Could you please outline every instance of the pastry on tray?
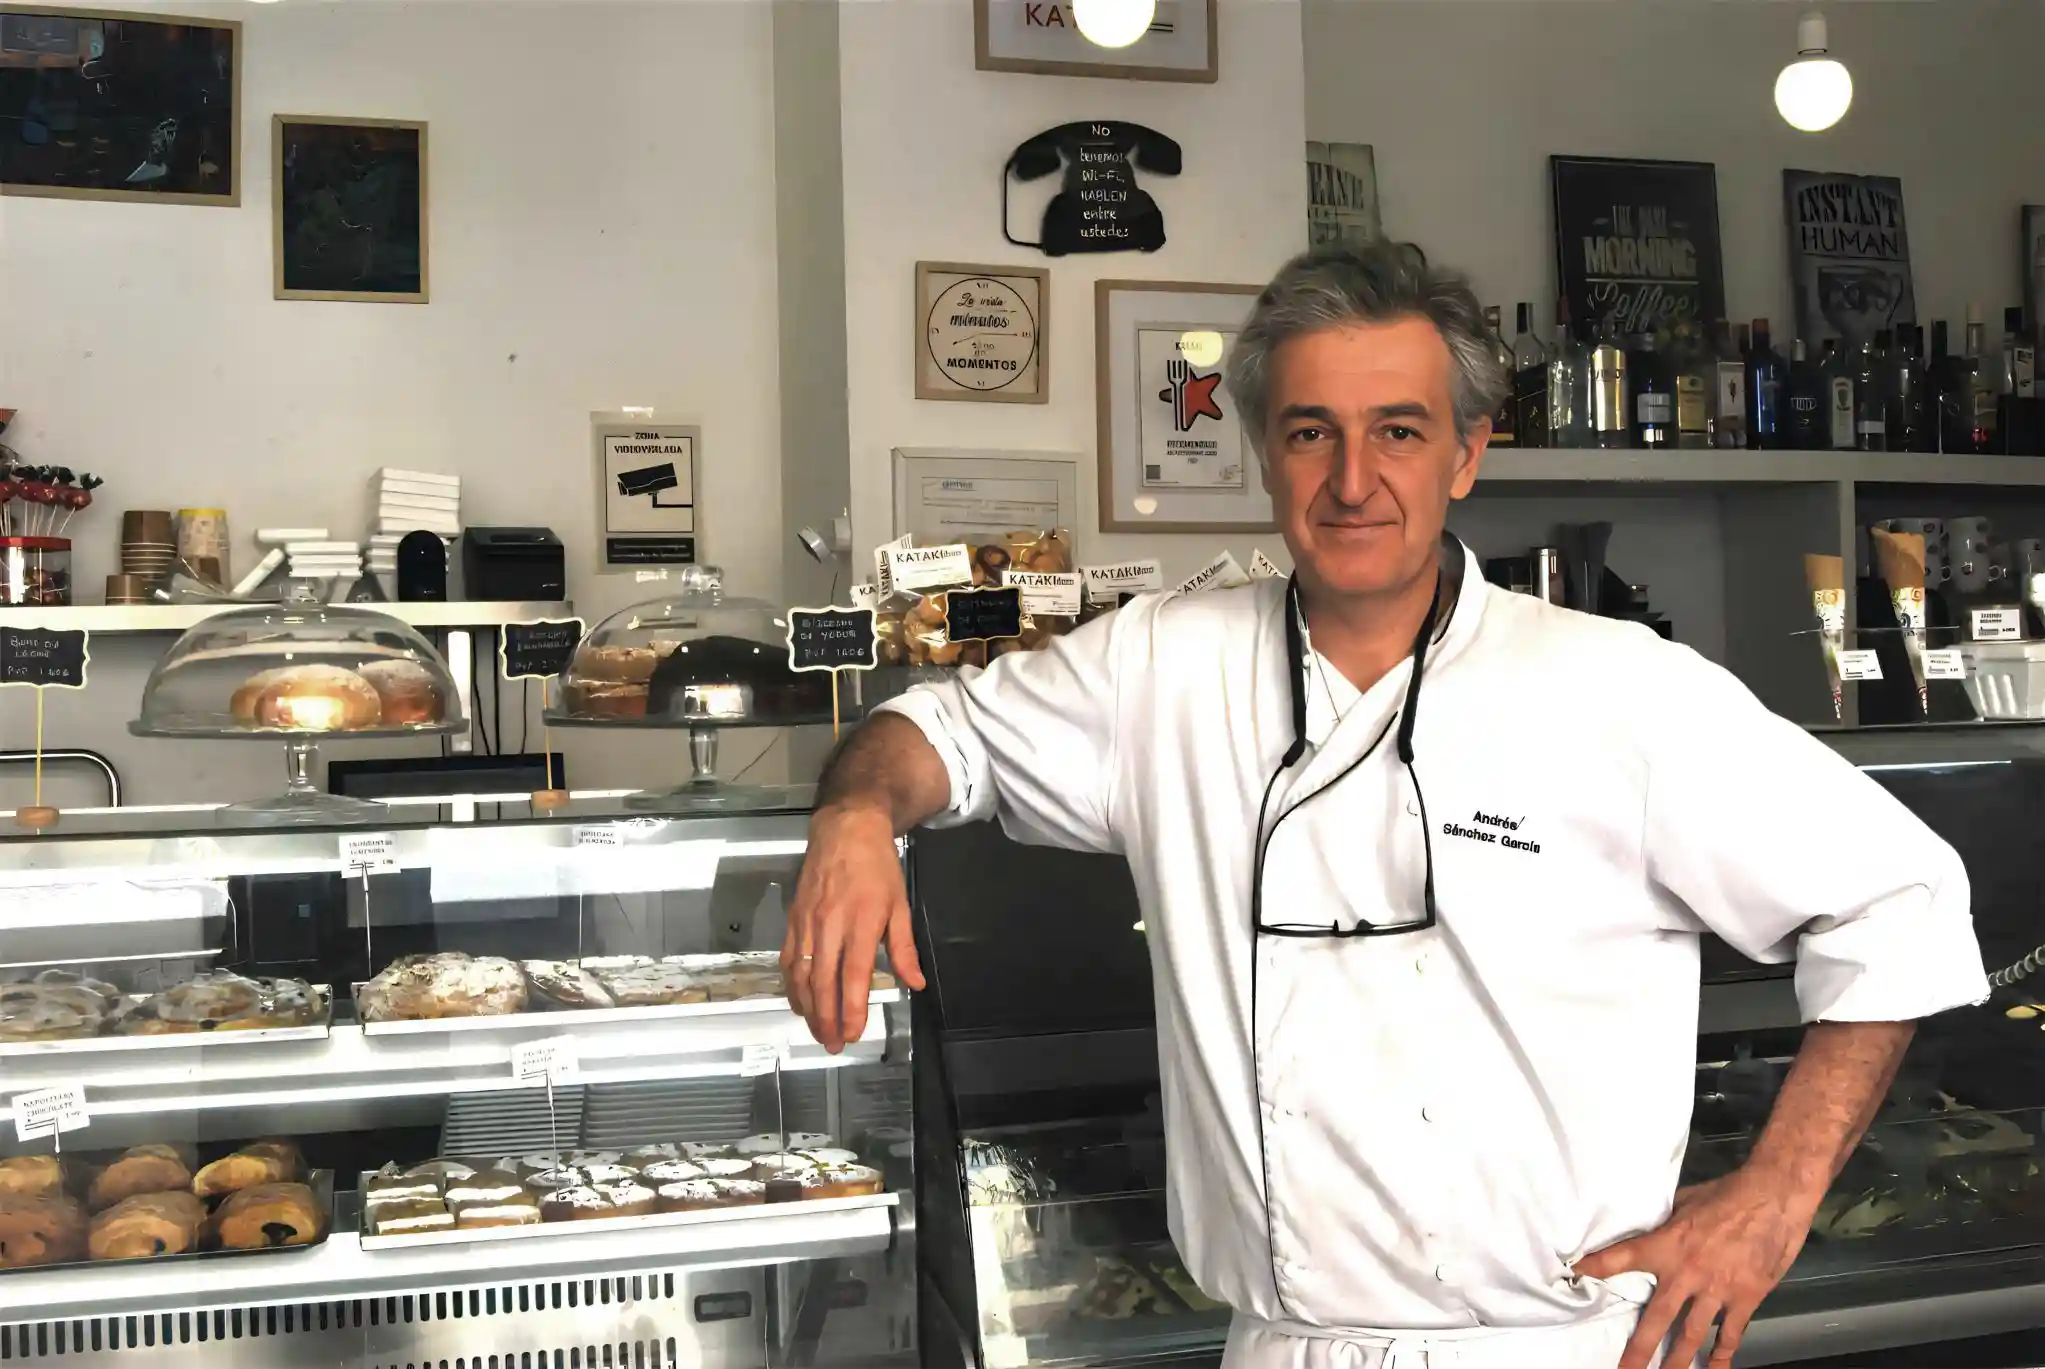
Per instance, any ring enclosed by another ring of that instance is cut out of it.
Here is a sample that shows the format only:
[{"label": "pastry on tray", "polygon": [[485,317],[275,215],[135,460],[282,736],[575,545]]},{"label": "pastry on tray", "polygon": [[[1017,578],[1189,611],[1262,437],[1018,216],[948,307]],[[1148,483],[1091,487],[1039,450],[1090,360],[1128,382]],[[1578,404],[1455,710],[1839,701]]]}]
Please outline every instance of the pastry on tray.
[{"label": "pastry on tray", "polygon": [[29,1155],[0,1160],[0,1197],[40,1198],[61,1196],[65,1191],[68,1175],[64,1162],[56,1156]]},{"label": "pastry on tray", "polygon": [[542,1196],[539,1204],[544,1222],[562,1222],[639,1215],[658,1211],[659,1199],[655,1191],[634,1181],[620,1184],[601,1186],[587,1185],[558,1190]]},{"label": "pastry on tray", "polygon": [[109,1017],[123,1001],[119,988],[69,970],[47,969],[30,982],[0,984],[0,1043],[78,1039],[98,1035]]},{"label": "pastry on tray", "polygon": [[202,1168],[192,1180],[192,1191],[201,1197],[216,1197],[259,1185],[302,1182],[306,1176],[305,1162],[297,1147],[289,1141],[269,1140],[253,1143]]},{"label": "pastry on tray", "polygon": [[382,724],[382,703],[374,686],[356,671],[329,664],[312,663],[275,669],[257,694],[252,707],[256,726],[308,732],[322,732],[371,729]]},{"label": "pastry on tray", "polygon": [[708,1002],[710,997],[708,989],[697,981],[697,976],[684,966],[655,963],[594,970],[595,976],[617,1007],[649,1006]]},{"label": "pastry on tray", "polygon": [[131,1197],[171,1191],[189,1191],[193,1183],[193,1172],[187,1157],[174,1146],[151,1143],[130,1148],[92,1179],[86,1204],[95,1213],[111,1208]]},{"label": "pastry on tray", "polygon": [[357,1005],[364,1022],[374,1022],[500,1015],[520,1012],[526,1008],[529,995],[525,975],[515,962],[501,957],[472,957],[459,951],[401,957],[360,988]]},{"label": "pastry on tray", "polygon": [[326,1218],[311,1188],[301,1182],[264,1183],[242,1189],[227,1197],[210,1219],[209,1233],[213,1242],[223,1249],[248,1250],[307,1245],[319,1240]]},{"label": "pastry on tray", "polygon": [[143,1258],[186,1253],[194,1249],[207,1218],[206,1204],[189,1192],[175,1191],[132,1196],[96,1215],[92,1220],[88,1240],[89,1257],[96,1260]]},{"label": "pastry on tray", "polygon": [[370,662],[359,667],[356,672],[378,695],[382,726],[392,727],[435,724],[443,720],[446,705],[432,672],[412,658],[400,657]]},{"label": "pastry on tray", "polygon": [[29,1197],[0,1194],[0,1270],[34,1267],[82,1259],[87,1254],[89,1225],[84,1206],[66,1196]]},{"label": "pastry on tray", "polygon": [[456,1218],[439,1198],[381,1203],[366,1212],[372,1234],[380,1236],[416,1235],[455,1229]]},{"label": "pastry on tray", "polygon": [[671,1182],[657,1188],[661,1211],[681,1212],[763,1204],[766,1200],[765,1185],[753,1180],[737,1179],[697,1179]]},{"label": "pastry on tray", "polygon": [[525,960],[522,965],[532,992],[535,1007],[562,1009],[602,1009],[617,1006],[594,974],[581,966],[568,962]]}]

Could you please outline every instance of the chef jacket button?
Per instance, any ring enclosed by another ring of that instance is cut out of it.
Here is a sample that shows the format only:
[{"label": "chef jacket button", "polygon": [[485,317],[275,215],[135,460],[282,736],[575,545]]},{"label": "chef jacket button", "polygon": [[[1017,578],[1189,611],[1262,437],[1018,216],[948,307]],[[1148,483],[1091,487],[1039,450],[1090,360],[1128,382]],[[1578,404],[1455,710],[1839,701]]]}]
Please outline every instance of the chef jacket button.
[{"label": "chef jacket button", "polygon": [[1420,1110],[1420,1114],[1422,1121],[1431,1122],[1435,1120],[1435,1114],[1433,1109],[1428,1106],[1422,1106]]},{"label": "chef jacket button", "polygon": [[1435,1266],[1434,1274],[1437,1280],[1444,1283],[1453,1282],[1458,1272],[1453,1263],[1445,1262]]}]

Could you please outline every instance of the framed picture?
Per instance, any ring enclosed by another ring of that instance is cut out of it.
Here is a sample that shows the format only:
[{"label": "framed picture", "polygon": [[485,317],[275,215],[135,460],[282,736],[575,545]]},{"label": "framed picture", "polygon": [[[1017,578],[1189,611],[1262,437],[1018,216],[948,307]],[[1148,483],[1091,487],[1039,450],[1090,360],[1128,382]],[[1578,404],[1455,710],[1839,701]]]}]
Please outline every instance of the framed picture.
[{"label": "framed picture", "polygon": [[1850,349],[1879,331],[1916,321],[1916,310],[1900,179],[1785,169],[1782,173],[1790,268],[1797,335],[1815,348],[1820,338],[1837,335]]},{"label": "framed picture", "polygon": [[1382,237],[1374,163],[1374,148],[1370,145],[1308,141],[1306,146],[1309,192],[1308,206],[1309,246],[1342,241],[1361,247]]},{"label": "framed picture", "polygon": [[2021,214],[2021,236],[2026,319],[2041,347],[2045,347],[2045,205],[2025,205]]},{"label": "framed picture", "polygon": [[1594,322],[1610,317],[1625,336],[1685,322],[1701,326],[1724,316],[1725,306],[1714,167],[1711,163],[1551,156],[1558,275],[1573,320]]},{"label": "framed picture", "polygon": [[82,9],[52,9],[0,4],[0,194],[235,207],[240,204],[241,23],[234,21]]},{"label": "framed picture", "polygon": [[1088,40],[1075,25],[1073,0],[974,0],[976,68],[990,71],[1184,82],[1214,83],[1218,77],[1217,0],[1158,0],[1149,31],[1130,46],[1104,49]]},{"label": "framed picture", "polygon": [[1223,383],[1228,357],[1260,286],[1105,280],[1096,283],[1096,350],[1099,501],[1103,531],[1142,532],[1262,531],[1275,526],[1253,449]]},{"label": "framed picture", "polygon": [[425,303],[429,300],[428,163],[427,125],[421,122],[278,114],[273,120],[274,294],[280,300]]},{"label": "framed picture", "polygon": [[982,266],[948,263],[918,262],[915,269],[915,394],[918,399],[1041,404],[1047,402],[1048,272],[1040,268]]}]

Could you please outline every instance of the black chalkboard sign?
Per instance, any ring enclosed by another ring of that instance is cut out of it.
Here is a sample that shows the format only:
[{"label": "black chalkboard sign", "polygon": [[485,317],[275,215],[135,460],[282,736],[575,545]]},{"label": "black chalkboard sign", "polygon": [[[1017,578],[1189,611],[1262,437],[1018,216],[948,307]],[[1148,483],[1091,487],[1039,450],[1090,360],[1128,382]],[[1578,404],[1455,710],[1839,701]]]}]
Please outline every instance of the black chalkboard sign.
[{"label": "black chalkboard sign", "polygon": [[559,620],[541,620],[506,624],[501,633],[499,647],[501,674],[506,679],[557,677],[564,673],[586,629],[582,619],[570,618]]},{"label": "black chalkboard sign", "polygon": [[973,640],[1016,638],[1022,635],[1021,590],[1015,586],[971,591],[955,590],[947,594],[946,630],[948,640],[955,643]]},{"label": "black chalkboard sign", "polygon": [[[1060,125],[1026,141],[1010,156],[1003,178],[1003,231],[1011,243],[1038,248],[1052,257],[1075,253],[1159,250],[1166,240],[1163,217],[1155,200],[1137,184],[1135,169],[1167,177],[1180,174],[1183,152],[1176,141],[1145,126],[1119,121],[1089,121]],[[1046,208],[1039,241],[1016,239],[1007,226],[1007,177],[1028,181],[1062,173],[1061,188]]]},{"label": "black chalkboard sign", "polygon": [[88,632],[82,629],[64,631],[0,626],[0,686],[84,688],[87,682],[87,668],[89,660]]},{"label": "black chalkboard sign", "polygon": [[868,608],[831,607],[821,608],[794,608],[787,615],[787,637],[790,667],[794,671],[870,670],[878,665],[878,639],[875,610]]},{"label": "black chalkboard sign", "polygon": [[1609,317],[1624,337],[1685,322],[1700,330],[1725,314],[1723,278],[1714,167],[1708,163],[1550,156],[1558,273],[1573,321],[1594,327]]}]

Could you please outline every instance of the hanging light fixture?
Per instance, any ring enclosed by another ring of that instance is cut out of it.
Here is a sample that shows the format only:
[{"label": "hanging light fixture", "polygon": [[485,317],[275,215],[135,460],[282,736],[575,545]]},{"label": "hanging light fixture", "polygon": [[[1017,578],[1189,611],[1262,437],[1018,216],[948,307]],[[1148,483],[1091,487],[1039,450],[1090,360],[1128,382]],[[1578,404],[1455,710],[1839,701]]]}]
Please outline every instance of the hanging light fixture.
[{"label": "hanging light fixture", "polygon": [[1828,56],[1826,19],[1814,11],[1799,20],[1797,35],[1798,57],[1780,71],[1774,87],[1775,105],[1789,125],[1806,132],[1820,132],[1833,126],[1846,114],[1853,96],[1852,79],[1845,66]]},{"label": "hanging light fixture", "polygon": [[1106,48],[1129,47],[1147,32],[1155,16],[1156,0],[1073,0],[1072,9],[1074,20],[1082,35],[1096,45]]}]

